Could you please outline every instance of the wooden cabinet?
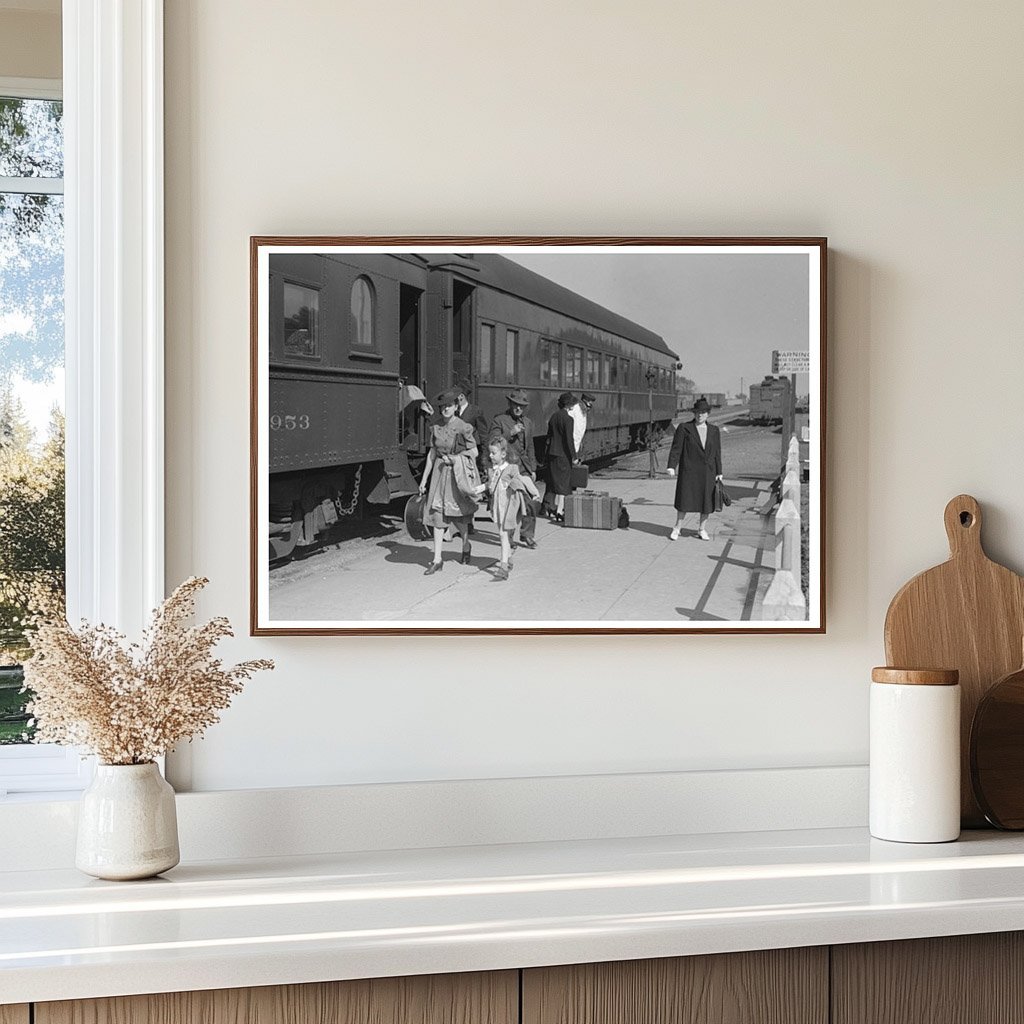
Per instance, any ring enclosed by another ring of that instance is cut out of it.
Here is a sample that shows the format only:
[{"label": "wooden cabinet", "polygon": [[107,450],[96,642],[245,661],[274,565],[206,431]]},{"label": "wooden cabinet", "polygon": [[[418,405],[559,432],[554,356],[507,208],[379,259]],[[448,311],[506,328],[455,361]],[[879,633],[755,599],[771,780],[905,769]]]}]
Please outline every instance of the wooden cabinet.
[{"label": "wooden cabinet", "polygon": [[832,947],[831,977],[833,1024],[1005,1024],[1024,1020],[1024,933],[998,933],[990,934],[862,944]]},{"label": "wooden cabinet", "polygon": [[0,1024],[150,1024],[1008,1024],[1024,1020],[1024,932],[777,950],[488,972],[164,994],[35,1004],[33,1017],[26,1005],[0,1006]]},{"label": "wooden cabinet", "polygon": [[532,969],[523,972],[523,1024],[755,1024],[826,1024],[828,1017],[828,948],[806,948]]},{"label": "wooden cabinet", "polygon": [[[518,1024],[518,971],[495,972],[428,976],[194,992],[41,1003],[35,1004],[35,1024]],[[26,1020],[17,1019],[10,1024],[25,1024]]]}]

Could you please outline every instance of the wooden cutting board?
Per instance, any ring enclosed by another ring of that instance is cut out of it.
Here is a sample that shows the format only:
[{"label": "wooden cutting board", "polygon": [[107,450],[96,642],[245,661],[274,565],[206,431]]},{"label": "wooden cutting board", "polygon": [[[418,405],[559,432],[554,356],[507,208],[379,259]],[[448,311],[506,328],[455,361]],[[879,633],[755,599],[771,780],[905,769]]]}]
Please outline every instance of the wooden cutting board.
[{"label": "wooden cutting board", "polygon": [[958,495],[947,504],[944,515],[951,559],[912,578],[892,599],[885,619],[885,649],[888,666],[899,668],[958,668],[962,693],[961,726],[961,811],[963,828],[986,827],[986,820],[974,797],[970,777],[970,730],[977,706],[991,685],[1020,667],[1022,637],[1024,633],[1024,578],[986,557],[981,541],[982,513],[978,502],[969,495]]}]

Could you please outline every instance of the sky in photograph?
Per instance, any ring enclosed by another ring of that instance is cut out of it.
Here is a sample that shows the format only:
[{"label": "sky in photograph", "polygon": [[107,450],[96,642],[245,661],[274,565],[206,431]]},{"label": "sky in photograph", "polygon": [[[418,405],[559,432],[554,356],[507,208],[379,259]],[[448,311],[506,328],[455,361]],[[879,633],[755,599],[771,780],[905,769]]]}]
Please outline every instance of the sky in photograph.
[{"label": "sky in photograph", "polygon": [[[649,254],[617,253],[516,253],[508,258],[661,335],[683,364],[683,373],[707,392],[739,393],[742,377],[746,389],[771,372],[772,350],[809,351],[808,262],[806,255],[784,253],[752,254],[731,252],[720,254],[670,252]],[[800,373],[797,382],[798,391],[806,391],[809,377]]]}]

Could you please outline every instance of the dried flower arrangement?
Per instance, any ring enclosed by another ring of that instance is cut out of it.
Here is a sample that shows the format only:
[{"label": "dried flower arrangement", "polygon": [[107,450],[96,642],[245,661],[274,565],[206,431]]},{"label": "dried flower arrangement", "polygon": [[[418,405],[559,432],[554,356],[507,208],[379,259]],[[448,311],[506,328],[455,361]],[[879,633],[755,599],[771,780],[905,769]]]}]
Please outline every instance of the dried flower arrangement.
[{"label": "dried flower arrangement", "polygon": [[202,626],[186,626],[195,610],[195,598],[209,580],[193,577],[182,583],[154,613],[149,627],[144,631],[142,644],[126,645],[126,636],[108,626],[83,623],[77,631],[62,617],[38,620],[33,638],[34,655],[25,663],[25,689],[35,694],[28,707],[37,721],[36,741],[87,748],[107,765],[147,764],[183,740],[197,736],[219,720],[219,716],[252,673],[274,668],[272,660],[248,660],[227,669],[212,653],[217,642],[233,635],[228,619],[219,616]]}]

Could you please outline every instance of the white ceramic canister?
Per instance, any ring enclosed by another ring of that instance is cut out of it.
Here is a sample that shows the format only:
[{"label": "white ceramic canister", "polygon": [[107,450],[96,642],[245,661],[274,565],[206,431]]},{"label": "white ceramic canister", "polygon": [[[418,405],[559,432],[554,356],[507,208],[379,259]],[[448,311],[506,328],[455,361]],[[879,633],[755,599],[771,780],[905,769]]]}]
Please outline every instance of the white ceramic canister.
[{"label": "white ceramic canister", "polygon": [[907,843],[949,842],[958,838],[960,833],[961,770],[960,749],[960,688],[957,670],[874,668],[872,674],[870,705],[870,833],[874,838]]}]

